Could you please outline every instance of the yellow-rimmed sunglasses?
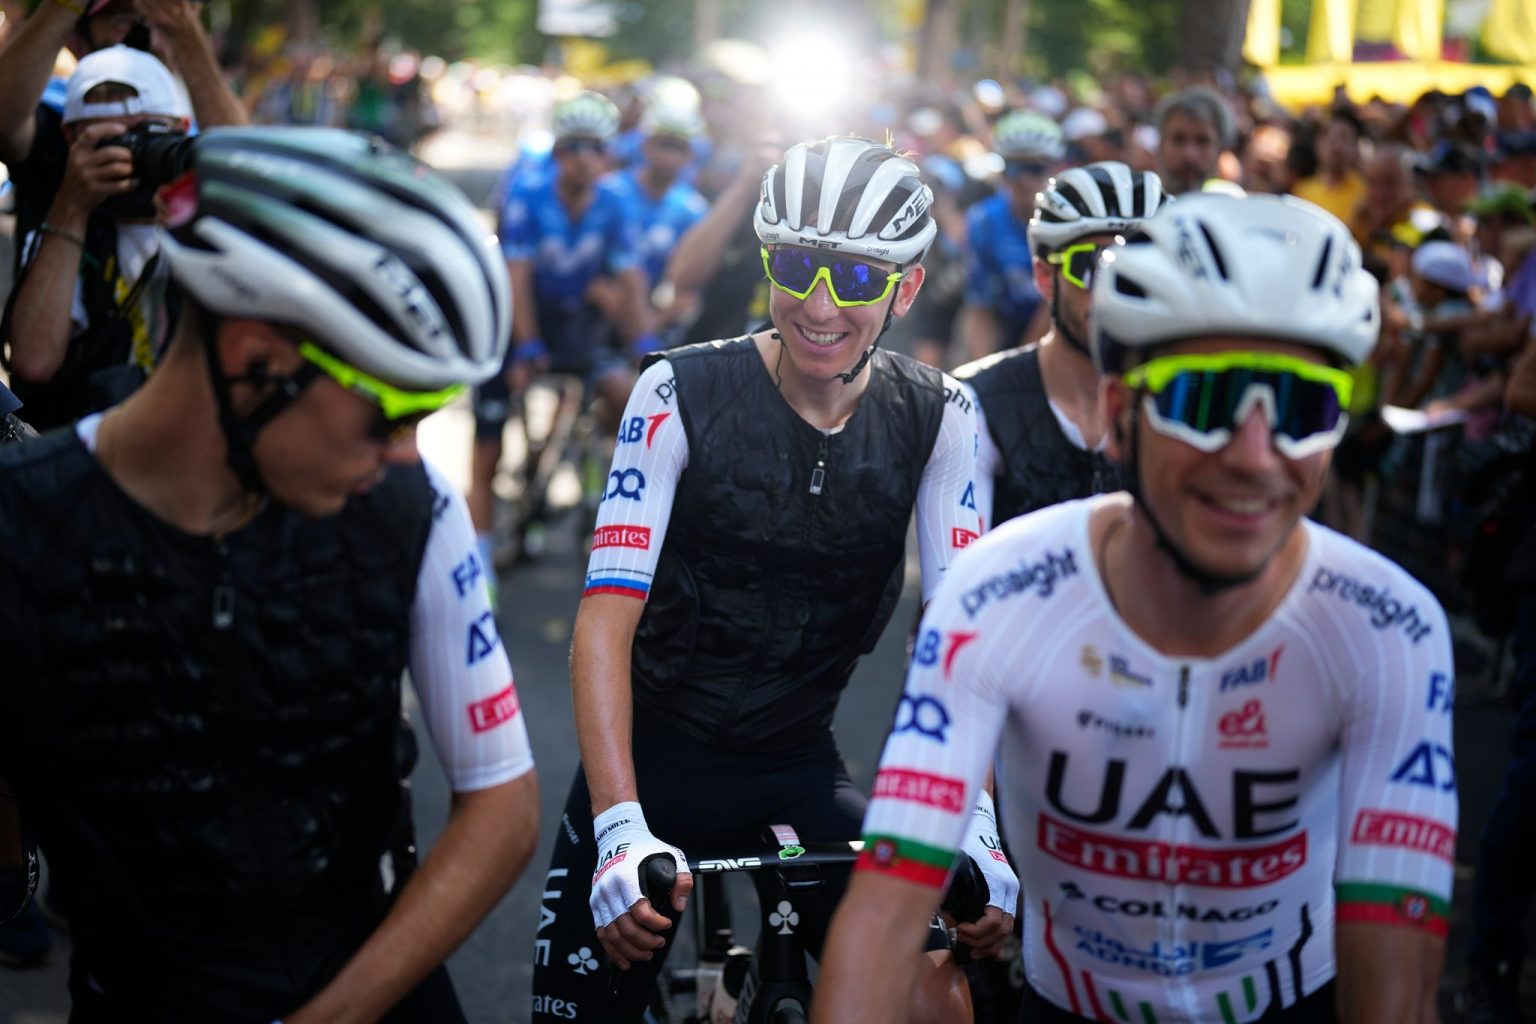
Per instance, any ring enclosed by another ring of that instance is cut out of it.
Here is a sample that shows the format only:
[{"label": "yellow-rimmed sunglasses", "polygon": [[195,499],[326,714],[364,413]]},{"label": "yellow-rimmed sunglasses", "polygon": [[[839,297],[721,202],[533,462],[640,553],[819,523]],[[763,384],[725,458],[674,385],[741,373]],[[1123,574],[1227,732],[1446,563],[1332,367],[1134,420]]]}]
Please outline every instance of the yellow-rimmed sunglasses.
[{"label": "yellow-rimmed sunglasses", "polygon": [[1343,370],[1280,353],[1253,351],[1181,354],[1154,358],[1121,376],[1127,387],[1147,390],[1144,407],[1153,430],[1209,453],[1224,447],[1257,405],[1264,410],[1275,448],[1287,458],[1300,459],[1337,446],[1348,426],[1347,408],[1352,395],[1353,379]]},{"label": "yellow-rimmed sunglasses", "polygon": [[397,441],[432,413],[438,411],[467,389],[464,385],[454,385],[441,390],[426,392],[408,391],[386,383],[343,362],[310,341],[302,341],[297,345],[300,356],[345,389],[368,399],[377,406],[377,414],[369,430],[369,437],[385,443]]},{"label": "yellow-rimmed sunglasses", "polygon": [[776,287],[800,300],[808,299],[818,283],[824,281],[835,304],[840,307],[872,305],[887,298],[905,273],[888,271],[870,262],[846,255],[801,248],[781,246],[761,249],[765,274]]},{"label": "yellow-rimmed sunglasses", "polygon": [[1091,243],[1076,243],[1043,257],[1048,264],[1058,267],[1063,278],[1080,289],[1089,290],[1100,255],[1107,245]]}]

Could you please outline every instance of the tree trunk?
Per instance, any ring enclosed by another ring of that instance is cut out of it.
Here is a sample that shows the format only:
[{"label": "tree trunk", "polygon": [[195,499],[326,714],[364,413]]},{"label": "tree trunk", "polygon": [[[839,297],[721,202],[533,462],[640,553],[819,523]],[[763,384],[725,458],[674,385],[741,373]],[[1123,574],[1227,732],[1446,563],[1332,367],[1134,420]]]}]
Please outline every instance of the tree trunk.
[{"label": "tree trunk", "polygon": [[695,53],[720,36],[720,13],[718,0],[694,0],[694,47]]},{"label": "tree trunk", "polygon": [[1019,73],[1020,58],[1025,49],[1031,0],[1007,0],[1001,50],[1001,72],[1007,81]]},{"label": "tree trunk", "polygon": [[286,0],[286,18],[287,38],[290,43],[306,43],[313,37],[317,22],[313,0]]},{"label": "tree trunk", "polygon": [[932,86],[945,87],[950,77],[949,58],[955,51],[958,45],[957,6],[954,0],[928,0],[922,26],[918,66],[922,81]]},{"label": "tree trunk", "polygon": [[1179,54],[1181,66],[1191,73],[1208,72],[1223,69],[1234,74],[1240,69],[1242,45],[1246,29],[1249,0],[1183,0],[1181,15],[1180,49]]}]

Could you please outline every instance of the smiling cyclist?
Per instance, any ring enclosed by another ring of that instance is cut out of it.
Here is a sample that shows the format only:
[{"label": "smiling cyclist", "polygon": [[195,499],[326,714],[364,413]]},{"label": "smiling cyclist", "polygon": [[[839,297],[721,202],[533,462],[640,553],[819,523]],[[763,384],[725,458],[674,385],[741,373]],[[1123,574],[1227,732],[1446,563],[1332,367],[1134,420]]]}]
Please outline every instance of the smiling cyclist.
[{"label": "smiling cyclist", "polygon": [[[598,522],[573,644],[572,681],[581,761],[552,857],[534,971],[534,1019],[638,1020],[666,952],[666,919],[639,897],[638,865],[653,852],[677,858],[679,910],[693,884],[680,850],[755,844],[761,828],[783,822],[812,842],[856,839],[866,801],[850,780],[830,728],[839,695],[860,657],[875,645],[901,593],[908,526],[915,508],[924,593],[930,593],[960,547],[976,538],[979,523],[966,498],[973,477],[974,417],[951,377],[877,347],[892,318],[907,314],[924,279],[921,259],[937,232],[917,167],[885,146],[850,137],[793,146],[764,177],[755,223],[769,280],[771,331],[673,350],[647,367],[631,396]],[[969,937],[986,951],[1006,935],[1012,872],[988,858],[984,841],[997,842],[990,814],[976,813],[967,847],[987,869],[997,905]],[[956,1020],[964,982],[938,949],[927,965],[903,961],[939,1006],[931,1019]],[[823,905],[802,914],[801,938],[818,953],[832,907],[848,880],[829,871]],[[938,728],[920,706],[903,706],[897,720],[916,730]],[[615,995],[596,961],[602,953],[625,974]]]},{"label": "smiling cyclist", "polygon": [[1202,195],[1172,203],[1101,261],[1094,282],[1094,346],[1112,429],[1112,451],[1126,466],[1129,492],[1058,505],[1004,524],[959,558],[931,603],[920,636],[954,655],[911,666],[905,698],[941,706],[948,734],[894,733],[887,742],[866,824],[866,852],[830,936],[814,1018],[831,1022],[891,1020],[906,991],[888,935],[914,948],[965,832],[966,818],[927,793],[975,794],[995,759],[1002,812],[1024,888],[1029,1021],[1432,1022],[1452,880],[1457,804],[1451,741],[1452,661],[1446,617],[1431,593],[1386,559],[1302,517],[1316,502],[1347,417],[1351,369],[1369,356],[1379,331],[1376,290],[1344,225],[1315,206],[1293,199]]}]

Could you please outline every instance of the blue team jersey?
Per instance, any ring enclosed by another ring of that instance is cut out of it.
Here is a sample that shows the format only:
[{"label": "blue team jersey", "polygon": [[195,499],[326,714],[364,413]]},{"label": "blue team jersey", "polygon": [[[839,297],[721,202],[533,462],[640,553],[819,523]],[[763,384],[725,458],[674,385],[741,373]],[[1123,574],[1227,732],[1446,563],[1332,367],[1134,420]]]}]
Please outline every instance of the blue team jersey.
[{"label": "blue team jersey", "polygon": [[1034,283],[1032,256],[1027,236],[1027,223],[1015,217],[1006,194],[996,193],[972,206],[968,212],[967,275],[965,298],[966,303],[992,308],[1005,329],[1004,348],[1016,344],[1042,299]]},{"label": "blue team jersey", "polygon": [[621,272],[641,265],[639,216],[620,193],[611,177],[599,181],[591,204],[575,222],[557,195],[553,178],[541,180],[515,183],[502,209],[499,232],[504,255],[508,260],[523,259],[532,262],[535,294],[541,307],[577,305],[590,282],[600,274]]},{"label": "blue team jersey", "polygon": [[642,260],[650,282],[653,286],[660,281],[668,259],[681,236],[708,211],[708,203],[697,190],[681,181],[677,181],[658,199],[653,199],[640,182],[641,171],[637,169],[615,174],[612,178],[615,187],[626,203],[636,214],[640,223]]}]

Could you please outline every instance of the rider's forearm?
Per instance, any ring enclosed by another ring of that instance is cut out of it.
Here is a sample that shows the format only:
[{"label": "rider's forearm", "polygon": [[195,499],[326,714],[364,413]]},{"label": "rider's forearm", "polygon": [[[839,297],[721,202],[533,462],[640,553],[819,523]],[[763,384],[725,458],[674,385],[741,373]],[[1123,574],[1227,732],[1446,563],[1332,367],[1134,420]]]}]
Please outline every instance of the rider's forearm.
[{"label": "rider's forearm", "polygon": [[534,300],[533,278],[531,264],[525,259],[508,260],[508,269],[513,301],[513,345],[517,346],[541,337]]},{"label": "rider's forearm", "polygon": [[619,275],[623,289],[624,311],[624,323],[621,327],[625,340],[630,343],[655,330],[655,318],[652,313],[648,299],[648,279],[643,268],[636,267],[625,271]]},{"label": "rider's forearm", "polygon": [[638,800],[632,754],[632,702],[630,678],[630,651],[643,603],[631,597],[599,594],[583,598],[574,629],[571,663],[574,714],[582,763],[587,777],[594,816],[617,803]]},{"label": "rider's forearm", "polygon": [[758,192],[759,182],[740,173],[721,193],[706,215],[682,236],[669,259],[663,278],[673,282],[676,288],[686,290],[700,289],[706,286],[718,270],[720,254],[743,227]]},{"label": "rider's forearm", "polygon": [[867,873],[856,873],[830,927],[810,1017],[815,1024],[890,1024],[907,1020],[916,976],[911,965],[920,952],[923,923],[933,908],[924,904],[928,897],[913,885]]},{"label": "rider's forearm", "polygon": [[[10,327],[8,361],[12,372],[18,379],[35,384],[45,383],[55,375],[65,360],[73,327],[71,311],[82,251],[75,241],[52,231],[45,231],[40,235],[39,248],[21,281],[12,311]],[[58,227],[83,237],[85,226],[83,220],[68,227]]]},{"label": "rider's forearm", "polygon": [[519,877],[536,847],[538,819],[538,787],[532,771],[513,780],[488,789],[454,794],[448,824],[418,870],[411,878],[387,917],[335,978],[302,1008],[284,1017],[284,1024],[345,1024],[377,1021],[462,943]]},{"label": "rider's forearm", "polygon": [[219,66],[210,40],[200,21],[202,5],[187,4],[185,18],[164,29],[174,60],[188,90],[194,114],[201,128],[249,124],[248,111],[235,94]]},{"label": "rider's forearm", "polygon": [[996,317],[989,308],[976,305],[965,305],[961,312],[961,335],[968,359],[972,360],[986,356],[998,350],[998,338],[1001,332]]},{"label": "rider's forearm", "polygon": [[56,59],[76,21],[75,13],[53,0],[44,0],[29,18],[16,29],[9,43],[0,53],[0,162],[15,164],[24,159],[30,149],[35,133],[35,112],[54,68]]},{"label": "rider's forearm", "polygon": [[1444,962],[1445,939],[1411,928],[1377,924],[1338,924],[1335,929],[1338,1011],[1341,1024],[1438,1024],[1436,993]]}]

